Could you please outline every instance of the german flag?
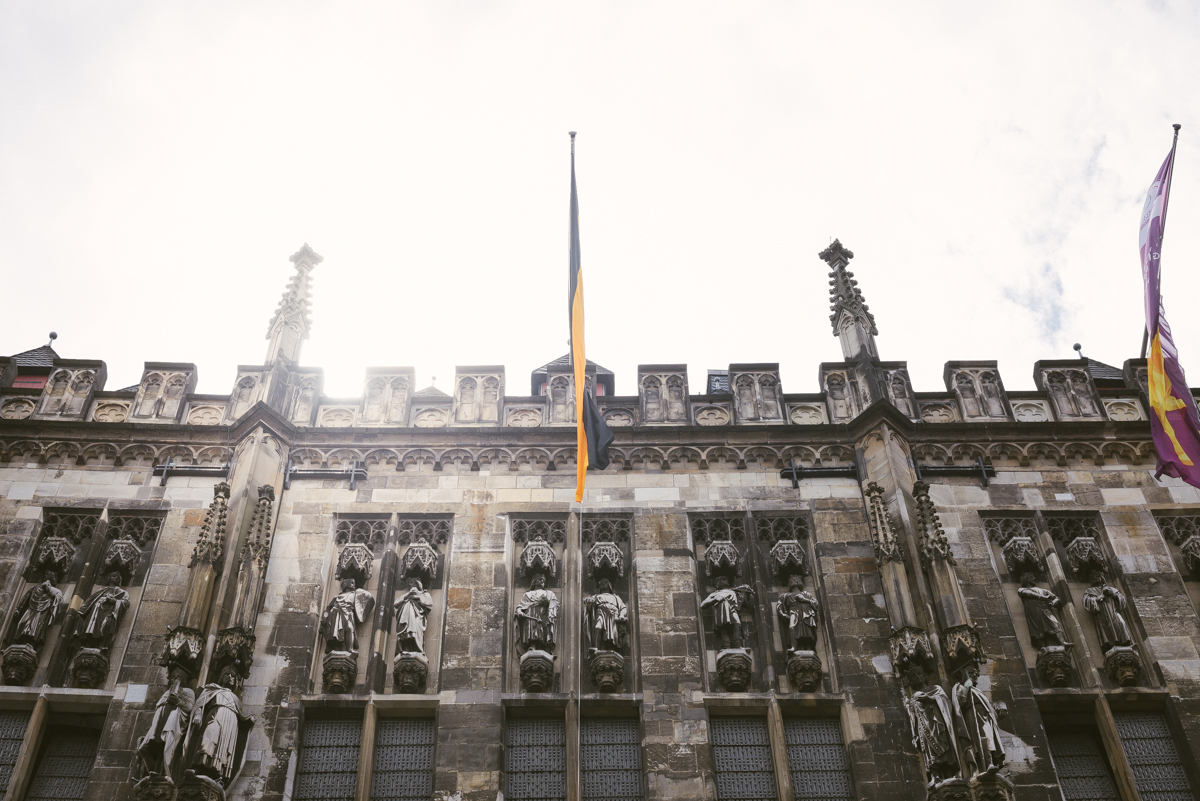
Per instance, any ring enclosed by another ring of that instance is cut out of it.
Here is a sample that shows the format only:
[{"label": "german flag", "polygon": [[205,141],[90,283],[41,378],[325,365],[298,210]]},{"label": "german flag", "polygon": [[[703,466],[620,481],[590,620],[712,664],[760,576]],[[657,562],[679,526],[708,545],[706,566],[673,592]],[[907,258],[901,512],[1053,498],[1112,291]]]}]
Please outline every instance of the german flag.
[{"label": "german flag", "polygon": [[574,148],[576,132],[571,131],[571,173],[569,247],[569,310],[571,354],[576,398],[577,422],[577,479],[576,502],[582,502],[585,486],[585,475],[588,468],[606,469],[610,462],[608,451],[614,436],[600,414],[592,395],[587,389],[585,374],[587,363],[585,347],[583,279],[581,265],[579,226],[579,208],[575,172],[575,155]]}]

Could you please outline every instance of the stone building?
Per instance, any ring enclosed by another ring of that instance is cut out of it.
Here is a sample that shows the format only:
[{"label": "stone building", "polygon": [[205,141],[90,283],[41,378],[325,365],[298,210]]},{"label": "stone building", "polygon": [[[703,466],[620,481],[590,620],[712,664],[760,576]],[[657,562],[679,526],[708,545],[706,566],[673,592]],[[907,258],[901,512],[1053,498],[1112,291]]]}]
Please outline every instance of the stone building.
[{"label": "stone building", "polygon": [[574,391],[571,367],[560,357],[534,372],[528,394],[509,390],[503,366],[460,366],[449,393],[416,387],[412,367],[369,368],[360,398],[327,398],[320,371],[299,362],[309,328],[310,278],[322,259],[306,246],[291,258],[296,271],[270,324],[265,362],[240,366],[229,395],[197,395],[195,364],[148,362],[137,386],[108,390],[104,361],[62,359],[47,345],[0,361],[0,606],[4,613],[0,698],[0,783],[10,799],[506,799],[1112,799],[1158,801],[1195,797],[1200,733],[1200,492],[1173,480],[1155,480],[1143,362],[1131,358],[1120,370],[1086,358],[1035,363],[1035,391],[1008,391],[995,362],[947,361],[943,389],[915,391],[903,362],[880,359],[876,324],[848,267],[852,254],[837,242],[819,255],[831,272],[832,326],[845,360],[819,365],[820,393],[785,393],[775,364],[747,362],[708,372],[704,387],[690,387],[684,364],[642,365],[631,394],[618,395],[613,373],[589,363],[588,387],[616,435],[610,468],[590,474],[585,504],[574,504]]}]

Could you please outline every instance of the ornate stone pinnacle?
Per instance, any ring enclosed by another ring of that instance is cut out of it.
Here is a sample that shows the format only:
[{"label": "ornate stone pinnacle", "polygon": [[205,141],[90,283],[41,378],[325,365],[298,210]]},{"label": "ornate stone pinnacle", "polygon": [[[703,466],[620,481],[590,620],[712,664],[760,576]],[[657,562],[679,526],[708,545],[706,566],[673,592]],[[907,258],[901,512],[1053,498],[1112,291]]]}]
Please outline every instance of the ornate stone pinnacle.
[{"label": "ornate stone pinnacle", "polygon": [[324,260],[306,244],[290,258],[296,268],[296,272],[289,281],[273,317],[269,324],[266,338],[273,341],[268,351],[267,361],[271,362],[280,353],[293,361],[298,360],[300,342],[307,339],[311,323],[311,289],[309,276],[312,269]]},{"label": "ornate stone pinnacle", "polygon": [[300,249],[290,257],[290,261],[295,264],[300,268],[302,262],[310,269],[318,265],[323,262],[323,257],[318,254],[305,242]]},{"label": "ornate stone pinnacle", "polygon": [[875,321],[852,273],[846,269],[854,254],[843,246],[837,239],[818,256],[830,266],[831,320],[834,336],[840,335],[840,319],[844,313],[863,321],[863,327],[873,335],[879,335]]}]

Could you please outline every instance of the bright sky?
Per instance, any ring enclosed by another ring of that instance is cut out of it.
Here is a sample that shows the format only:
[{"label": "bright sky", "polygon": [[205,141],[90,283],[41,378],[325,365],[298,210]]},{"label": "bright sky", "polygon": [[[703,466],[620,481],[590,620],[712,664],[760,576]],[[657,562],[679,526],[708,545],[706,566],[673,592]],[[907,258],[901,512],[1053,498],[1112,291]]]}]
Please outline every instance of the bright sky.
[{"label": "bright sky", "polygon": [[705,370],[739,362],[780,361],[785,392],[817,392],[817,364],[842,358],[829,326],[826,268],[816,255],[836,236],[857,255],[851,265],[878,322],[881,357],[908,361],[916,391],[942,390],[942,364],[951,359],[998,359],[1008,389],[1031,389],[1033,361],[1085,354],[1117,366],[1139,352],[1143,322],[1136,235],[1144,194],[1170,147],[1172,122],[1183,124],[1163,253],[1166,308],[1193,385],[1200,383],[1200,150],[1200,5],[1191,2],[863,4],[779,2],[73,3],[14,0],[0,5],[0,235],[4,251],[0,354],[36,347],[55,329],[60,356],[106,360],[111,390],[138,382],[144,360],[196,362],[202,393],[229,393],[237,366],[263,360],[267,325],[292,270],[288,257],[306,241],[326,259],[314,272],[314,327],[302,361],[325,367],[327,395],[357,396],[367,365],[413,365],[420,384],[450,388],[454,365],[505,364],[509,394],[525,394],[530,370],[566,352],[568,130],[577,130],[589,357],[616,372],[617,393],[633,393],[638,363],[688,363],[692,393],[703,392]]}]

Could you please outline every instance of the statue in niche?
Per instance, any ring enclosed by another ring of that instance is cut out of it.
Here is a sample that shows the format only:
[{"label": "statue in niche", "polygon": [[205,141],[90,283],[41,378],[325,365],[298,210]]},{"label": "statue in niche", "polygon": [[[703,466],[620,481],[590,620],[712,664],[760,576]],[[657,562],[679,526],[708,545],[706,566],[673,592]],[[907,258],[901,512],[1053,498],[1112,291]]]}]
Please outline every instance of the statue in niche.
[{"label": "statue in niche", "polygon": [[844,378],[838,374],[833,374],[828,377],[827,381],[829,396],[832,402],[834,417],[840,419],[852,417],[851,405],[847,397],[846,384]]},{"label": "statue in niche", "polygon": [[70,375],[69,371],[61,370],[55,373],[51,381],[47,399],[43,409],[43,414],[60,414],[63,408]]},{"label": "statue in niche", "polygon": [[66,405],[63,413],[74,415],[82,413],[84,405],[91,390],[95,375],[90,371],[84,371],[77,374],[71,388],[71,396]]},{"label": "statue in niche", "polygon": [[385,386],[383,379],[376,378],[369,382],[364,407],[363,417],[367,421],[373,422],[381,420],[383,415],[384,394]]},{"label": "statue in niche", "polygon": [[174,418],[177,413],[186,385],[186,379],[180,375],[174,375],[167,383],[165,391],[156,404],[155,416]]},{"label": "statue in niche", "polygon": [[735,396],[739,418],[743,420],[758,420],[755,385],[752,377],[744,375],[738,377],[735,387]]},{"label": "statue in niche", "polygon": [[413,652],[425,654],[425,634],[428,618],[433,606],[432,596],[424,589],[420,580],[416,576],[408,579],[408,590],[395,601],[394,608],[397,621],[397,649],[401,652]]},{"label": "statue in niche", "polygon": [[892,374],[890,381],[892,400],[895,407],[906,416],[912,417],[912,408],[908,398],[907,384],[902,373],[898,371]]},{"label": "statue in niche", "polygon": [[155,373],[147,377],[145,383],[142,401],[137,412],[137,416],[142,417],[151,417],[156,416],[156,410],[162,387],[162,378],[159,374]]},{"label": "statue in niche", "polygon": [[786,650],[810,651],[815,649],[817,634],[817,613],[819,604],[815,596],[803,589],[803,578],[798,575],[792,575],[789,582],[789,591],[779,597],[778,614],[786,628],[789,646]]},{"label": "statue in niche", "polygon": [[664,420],[664,411],[662,401],[661,383],[657,377],[649,376],[643,382],[643,388],[645,400],[645,418],[647,422],[660,422]]},{"label": "statue in niche", "polygon": [[179,779],[178,761],[185,734],[185,729],[194,706],[195,694],[192,689],[180,686],[176,681],[159,698],[146,735],[137,740],[134,778],[152,775],[160,775],[168,777],[174,782]]},{"label": "statue in niche", "polygon": [[58,620],[65,605],[64,596],[48,578],[41,583],[32,586],[18,603],[13,613],[13,620],[4,645],[17,644],[29,645],[36,649],[41,647],[44,643],[47,630]]},{"label": "statue in niche", "polygon": [[685,391],[683,380],[677,376],[673,376],[667,379],[667,397],[666,402],[668,421],[683,421],[687,420]]},{"label": "statue in niche", "polygon": [[968,373],[958,373],[955,378],[956,388],[963,405],[964,417],[978,417],[982,415],[981,407],[974,382]]},{"label": "statue in niche", "polygon": [[964,679],[955,684],[952,698],[958,737],[964,746],[964,754],[970,779],[980,774],[993,775],[1003,766],[1005,759],[996,712],[991,702],[978,687],[979,667],[972,662],[964,670]]},{"label": "statue in niche", "polygon": [[556,422],[571,422],[575,420],[575,400],[570,391],[570,382],[565,376],[559,376],[552,380],[550,387],[552,410],[552,419]]},{"label": "statue in niche", "polygon": [[1050,590],[1036,587],[1036,575],[1030,572],[1024,574],[1021,580],[1022,586],[1017,591],[1022,601],[1032,645],[1037,648],[1049,646],[1067,646],[1071,644],[1067,639],[1057,611],[1063,602]]},{"label": "statue in niche", "polygon": [[256,383],[255,379],[250,376],[246,376],[239,381],[234,396],[233,417],[237,418],[244,414],[249,408]]},{"label": "statue in niche", "polygon": [[357,589],[354,578],[346,578],[341,581],[341,593],[335,596],[328,604],[321,617],[321,632],[326,642],[326,654],[334,651],[353,652],[358,651],[357,625],[366,622],[374,606],[374,598],[368,590]]},{"label": "statue in niche", "polygon": [[1061,417],[1077,417],[1078,413],[1072,402],[1063,376],[1058,373],[1052,373],[1047,377],[1046,384],[1057,413]]},{"label": "statue in niche", "polygon": [[316,388],[316,383],[314,379],[308,377],[302,381],[292,420],[299,422],[307,422],[311,419]]},{"label": "statue in niche", "polygon": [[555,649],[557,620],[560,604],[554,592],[545,588],[546,578],[541,572],[534,574],[529,590],[523,595],[514,612],[515,632],[519,653],[534,649],[553,654]]},{"label": "statue in niche", "polygon": [[778,385],[774,377],[769,375],[760,377],[759,386],[761,397],[761,419],[768,420],[782,419],[777,394]]},{"label": "statue in niche", "polygon": [[1127,606],[1126,598],[1119,589],[1106,583],[1103,572],[1097,572],[1092,585],[1084,594],[1083,601],[1084,608],[1093,615],[1097,631],[1103,650],[1107,651],[1116,646],[1132,646],[1132,636],[1124,612]]},{"label": "statue in niche", "polygon": [[754,591],[747,585],[732,587],[728,577],[721,575],[715,579],[715,588],[700,605],[702,609],[712,609],[714,620],[714,630],[721,649],[744,648],[744,636],[740,610],[754,601]]},{"label": "statue in niche", "polygon": [[209,683],[202,688],[190,714],[183,747],[183,766],[186,773],[206,777],[227,789],[244,764],[246,742],[254,721],[242,715],[239,698],[225,683],[236,684],[241,680],[231,665],[222,672],[222,683]]},{"label": "statue in niche", "polygon": [[492,377],[484,379],[480,407],[480,420],[486,422],[498,422],[499,381]]},{"label": "statue in niche", "polygon": [[919,749],[922,754],[931,787],[959,775],[960,769],[955,728],[955,718],[950,698],[939,684],[926,688],[925,672],[919,667],[913,667],[906,674],[907,681],[913,688],[912,694],[903,700],[908,715],[913,745]]},{"label": "statue in niche", "polygon": [[624,650],[627,644],[628,612],[626,605],[619,596],[612,592],[611,582],[606,578],[601,578],[597,585],[598,593],[583,598],[584,622],[589,648],[595,651],[609,651],[620,652]]},{"label": "statue in niche", "polygon": [[119,586],[121,579],[120,573],[114,573],[105,578],[111,586],[103,587],[93,592],[80,608],[82,627],[78,636],[81,643],[85,647],[105,649],[110,647],[114,639],[125,611],[130,607],[129,594]]},{"label": "statue in niche", "polygon": [[980,377],[980,384],[983,402],[987,416],[994,417],[1004,417],[1005,413],[997,376],[991,372],[985,372]]},{"label": "statue in niche", "polygon": [[1091,395],[1088,377],[1084,372],[1074,371],[1069,374],[1073,394],[1082,416],[1098,416],[1099,411]]},{"label": "statue in niche", "polygon": [[456,418],[458,422],[474,422],[476,418],[475,404],[477,385],[476,380],[469,378],[462,378],[459,384],[459,403]]},{"label": "statue in niche", "polygon": [[408,383],[406,378],[400,377],[392,380],[391,385],[391,393],[388,404],[388,411],[387,418],[389,422],[404,422],[404,415],[408,391]]}]

